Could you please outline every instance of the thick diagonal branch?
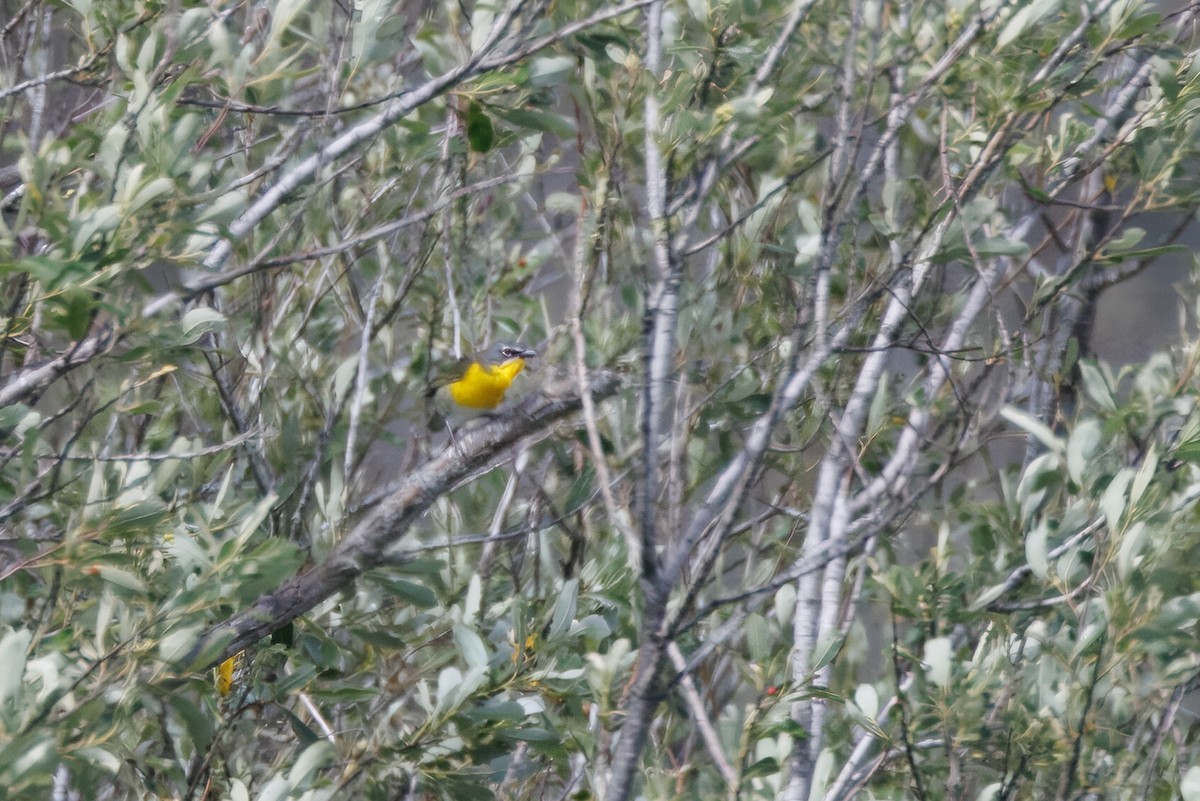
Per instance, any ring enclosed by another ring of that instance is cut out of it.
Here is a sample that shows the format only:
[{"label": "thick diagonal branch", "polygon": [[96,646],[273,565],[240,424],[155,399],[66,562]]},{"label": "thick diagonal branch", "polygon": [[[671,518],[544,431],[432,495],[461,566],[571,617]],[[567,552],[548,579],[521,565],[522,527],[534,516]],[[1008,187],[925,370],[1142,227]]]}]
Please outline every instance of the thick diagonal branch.
[{"label": "thick diagonal branch", "polygon": [[[189,664],[202,657],[213,664],[243,649],[347,587],[368,570],[383,563],[385,553],[438,498],[476,470],[488,464],[498,453],[531,435],[545,432],[548,426],[581,409],[582,399],[577,381],[572,379],[547,386],[544,391],[530,396],[509,413],[465,429],[456,435],[455,443],[414,470],[317,565],[259,598],[252,606],[215,626],[203,635],[182,663]],[[621,381],[612,373],[592,373],[589,391],[595,401],[615,394]]]}]

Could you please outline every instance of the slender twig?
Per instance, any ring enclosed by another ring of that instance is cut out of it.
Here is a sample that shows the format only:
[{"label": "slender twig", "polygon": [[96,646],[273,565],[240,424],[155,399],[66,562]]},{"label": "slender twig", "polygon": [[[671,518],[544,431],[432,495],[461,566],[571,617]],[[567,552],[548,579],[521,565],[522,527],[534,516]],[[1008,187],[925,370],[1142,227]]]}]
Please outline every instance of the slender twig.
[{"label": "slender twig", "polygon": [[513,49],[506,53],[490,56],[481,60],[478,68],[482,71],[492,71],[521,61],[536,53],[601,23],[646,7],[656,0],[632,0],[631,2],[604,8],[580,20],[565,25],[549,34]]},{"label": "slender twig", "polygon": [[[988,600],[985,608],[992,610],[994,605],[1002,605],[1001,599],[1017,588],[1027,577],[1033,573],[1033,567],[1026,563],[1012,570],[1003,582],[987,591],[986,596]],[[1047,552],[1047,559],[1051,560],[1056,559],[1074,548],[1087,539],[1091,537],[1106,524],[1106,518],[1102,515],[1065,540],[1058,546]]]},{"label": "slender twig", "polygon": [[[257,428],[251,424],[243,405],[239,402],[229,378],[229,363],[218,354],[222,352],[214,334],[209,334],[204,337],[209,341],[203,352],[213,384],[217,390],[217,397],[234,428],[241,436]],[[243,440],[244,450],[248,458],[252,475],[261,493],[266,496],[272,493],[275,482],[275,478],[256,440],[251,437]]]},{"label": "slender twig", "polygon": [[[1061,766],[1060,783],[1054,801],[1065,801],[1072,796],[1072,790],[1075,785],[1083,752],[1085,735],[1090,727],[1089,720],[1095,700],[1097,688],[1103,675],[1107,673],[1103,659],[1107,638],[1106,632],[1102,630],[1095,648],[1095,663],[1091,672],[1091,678],[1084,685],[1083,707],[1072,739],[1070,755],[1065,765]],[[1069,727],[1069,721],[1064,720],[1064,727]]]},{"label": "slender twig", "polygon": [[69,461],[106,462],[155,462],[179,460],[184,461],[206,457],[239,448],[248,440],[263,437],[262,431],[252,429],[239,434],[225,442],[190,451],[158,453],[139,453],[107,455],[70,454],[61,457]]},{"label": "slender twig", "polygon": [[918,746],[914,743],[910,722],[910,715],[904,691],[900,689],[911,685],[902,667],[899,649],[901,638],[895,614],[892,615],[891,660],[897,691],[895,707],[898,711],[898,719],[901,735],[902,749],[912,781],[914,796],[921,801],[927,797],[924,787],[922,772],[916,760],[915,753]]},{"label": "slender twig", "polygon": [[[488,537],[480,550],[480,554],[476,564],[476,574],[485,578],[490,575],[491,564],[496,544],[501,540],[500,535],[504,529],[503,525],[516,497],[516,491],[525,471],[529,458],[529,449],[523,446],[518,449],[513,462],[513,468],[508,474],[501,498],[494,509]],[[583,392],[581,397],[587,394]]]},{"label": "slender twig", "polygon": [[91,66],[90,62],[86,65],[62,69],[52,72],[43,74],[6,88],[0,89],[0,101],[8,96],[44,86],[45,84],[87,71]]},{"label": "slender twig", "polygon": [[[571,287],[571,311],[567,317],[572,338],[574,372],[581,387],[587,386],[590,381],[587,363],[587,347],[583,322],[589,294],[588,289],[597,266],[602,245],[601,238],[608,215],[608,181],[600,181],[592,198],[591,207],[595,209],[594,216],[588,216],[582,208],[577,218],[577,225]],[[609,523],[621,531],[626,542],[627,558],[633,568],[637,567],[637,558],[640,554],[640,541],[631,521],[628,509],[619,505],[612,490],[613,483],[605,456],[596,415],[595,404],[587,393],[583,393],[582,417],[587,435],[589,449]]]},{"label": "slender twig", "polygon": [[677,643],[671,642],[667,647],[667,653],[672,663],[681,676],[680,683],[683,697],[689,711],[693,723],[699,732],[709,756],[726,783],[728,789],[736,786],[738,779],[737,773],[729,762],[714,726],[706,710],[702,699],[691,676],[683,672],[688,663]]},{"label": "slender twig", "polygon": [[373,322],[377,313],[378,298],[387,274],[382,269],[372,284],[365,300],[366,316],[360,332],[357,365],[354,384],[349,403],[349,420],[344,449],[343,468],[343,475],[347,483],[353,474],[355,462],[355,452],[362,408],[366,398],[369,374],[369,349],[374,329]]}]

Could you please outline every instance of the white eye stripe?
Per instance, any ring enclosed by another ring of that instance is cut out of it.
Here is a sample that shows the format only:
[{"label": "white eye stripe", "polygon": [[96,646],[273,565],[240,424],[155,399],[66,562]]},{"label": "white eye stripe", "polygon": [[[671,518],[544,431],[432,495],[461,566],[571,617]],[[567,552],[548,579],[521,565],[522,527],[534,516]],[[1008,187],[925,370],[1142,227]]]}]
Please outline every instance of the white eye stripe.
[{"label": "white eye stripe", "polygon": [[534,355],[534,352],[521,346],[507,345],[499,345],[494,352],[499,359],[504,360],[508,360],[520,358],[523,359],[528,357]]}]

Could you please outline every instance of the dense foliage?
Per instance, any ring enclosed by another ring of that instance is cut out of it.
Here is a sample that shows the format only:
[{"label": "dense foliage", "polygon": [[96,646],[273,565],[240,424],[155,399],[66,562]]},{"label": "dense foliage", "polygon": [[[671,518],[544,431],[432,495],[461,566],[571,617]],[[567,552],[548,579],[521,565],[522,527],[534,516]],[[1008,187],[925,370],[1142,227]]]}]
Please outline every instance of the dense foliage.
[{"label": "dense foliage", "polygon": [[[0,0],[0,797],[121,798],[1054,798],[1200,799],[1200,752],[1189,704],[1199,686],[1200,346],[1192,336],[1196,297],[1182,288],[1180,336],[1143,364],[1110,367],[1091,350],[1100,297],[1178,253],[1199,201],[1197,5],[1169,13],[1139,1],[705,0],[309,3]],[[495,341],[521,341],[540,352],[498,419],[430,426],[426,392],[461,354]]]}]

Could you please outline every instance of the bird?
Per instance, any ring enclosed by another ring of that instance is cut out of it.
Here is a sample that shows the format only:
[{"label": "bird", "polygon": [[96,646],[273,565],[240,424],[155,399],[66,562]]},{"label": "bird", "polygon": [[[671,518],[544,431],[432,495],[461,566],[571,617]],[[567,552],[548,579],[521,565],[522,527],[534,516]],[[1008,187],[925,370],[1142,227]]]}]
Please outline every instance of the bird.
[{"label": "bird", "polygon": [[218,694],[223,698],[229,695],[235,686],[235,682],[239,669],[244,673],[243,658],[245,652],[239,652],[225,660],[216,668],[216,676],[215,683]]},{"label": "bird", "polygon": [[478,417],[493,412],[504,402],[507,392],[530,358],[536,356],[536,351],[519,344],[498,343],[472,357],[458,360],[434,382],[426,394],[434,399],[434,407],[446,420]]}]

